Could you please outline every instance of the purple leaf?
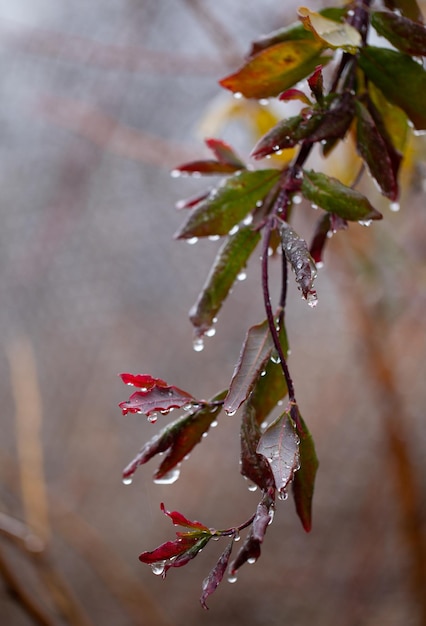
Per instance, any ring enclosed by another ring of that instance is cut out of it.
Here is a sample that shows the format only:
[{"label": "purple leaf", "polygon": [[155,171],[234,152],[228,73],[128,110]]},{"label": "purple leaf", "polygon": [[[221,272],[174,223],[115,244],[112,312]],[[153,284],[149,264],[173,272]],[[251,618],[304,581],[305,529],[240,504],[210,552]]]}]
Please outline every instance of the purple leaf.
[{"label": "purple leaf", "polygon": [[250,531],[230,568],[230,575],[234,574],[246,562],[253,563],[258,559],[261,553],[261,545],[263,542],[266,531],[272,519],[274,503],[273,499],[269,494],[265,494],[262,500],[257,506],[256,513]]},{"label": "purple leaf", "polygon": [[238,166],[214,160],[196,160],[181,165],[175,168],[175,171],[190,174],[214,175],[225,174],[229,174],[239,170],[243,169],[240,165]]},{"label": "purple leaf", "polygon": [[217,160],[221,163],[230,165],[234,166],[234,170],[245,169],[245,164],[239,158],[234,151],[230,145],[225,142],[225,141],[213,138],[208,138],[204,140],[208,147],[215,155]]},{"label": "purple leaf", "polygon": [[210,532],[209,528],[203,524],[197,521],[192,521],[188,519],[179,512],[177,511],[170,511],[166,510],[164,503],[161,503],[160,507],[163,513],[169,517],[172,521],[174,525],[181,526],[193,529],[202,530],[200,531]]},{"label": "purple leaf", "polygon": [[257,448],[261,435],[260,426],[257,419],[257,414],[255,409],[249,400],[244,406],[240,429],[241,451],[241,464],[240,471],[242,475],[265,492],[271,488],[275,489],[275,481],[270,466],[263,455],[257,453]]},{"label": "purple leaf", "polygon": [[264,321],[263,323],[253,326],[248,330],[239,359],[234,371],[230,385],[229,391],[224,403],[224,409],[229,414],[234,414],[236,411],[247,398],[252,390],[257,379],[263,370],[271,355],[273,345],[269,329],[268,322]]},{"label": "purple leaf", "polygon": [[285,496],[287,487],[294,477],[295,472],[299,469],[299,439],[289,415],[289,410],[287,410],[268,427],[261,437],[257,448],[257,452],[265,457],[269,464],[273,473],[277,490],[284,498]]},{"label": "purple leaf", "polygon": [[180,408],[193,402],[197,402],[192,395],[174,386],[156,386],[146,391],[139,391],[132,394],[127,401],[119,403],[119,406],[122,410],[123,415],[129,413],[142,413],[149,417],[158,412],[168,413],[171,409]]},{"label": "purple leaf", "polygon": [[202,594],[200,600],[201,604],[204,609],[208,609],[206,602],[207,598],[214,592],[222,580],[228,564],[233,545],[233,540],[232,540],[225,549],[215,566],[204,580],[202,584]]}]

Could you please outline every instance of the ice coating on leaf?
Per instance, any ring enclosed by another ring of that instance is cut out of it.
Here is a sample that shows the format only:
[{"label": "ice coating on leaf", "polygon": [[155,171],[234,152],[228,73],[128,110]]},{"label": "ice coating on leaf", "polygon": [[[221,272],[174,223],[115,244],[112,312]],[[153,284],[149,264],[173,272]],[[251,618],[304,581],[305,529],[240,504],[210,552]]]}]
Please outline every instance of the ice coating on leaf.
[{"label": "ice coating on leaf", "polygon": [[295,473],[299,467],[299,439],[292,422],[289,417],[289,412],[286,411],[270,425],[262,435],[257,446],[257,452],[265,457],[269,464],[273,473],[276,487],[279,492],[285,492],[287,487],[293,479]]},{"label": "ice coating on leaf", "polygon": [[316,301],[316,291],[312,288],[317,274],[315,263],[310,254],[306,243],[285,221],[281,226],[281,235],[283,248],[286,257],[292,268],[295,273],[296,282],[304,297],[309,302]]}]

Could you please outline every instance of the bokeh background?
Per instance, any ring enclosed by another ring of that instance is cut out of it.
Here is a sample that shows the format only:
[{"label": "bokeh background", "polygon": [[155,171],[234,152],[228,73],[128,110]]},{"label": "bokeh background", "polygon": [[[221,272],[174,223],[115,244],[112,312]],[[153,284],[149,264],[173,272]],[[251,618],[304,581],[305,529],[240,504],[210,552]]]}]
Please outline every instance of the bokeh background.
[{"label": "bokeh background", "polygon": [[[294,20],[295,2],[224,0],[98,0],[61,3],[50,0],[15,0],[0,6],[1,85],[0,372],[1,421],[0,458],[0,622],[6,626],[53,625],[89,626],[312,625],[415,626],[426,623],[425,373],[426,237],[424,148],[418,136],[410,144],[399,213],[391,210],[369,184],[385,220],[369,228],[356,225],[332,238],[317,284],[320,304],[312,311],[291,286],[287,323],[292,352],[290,362],[301,410],[315,438],[320,464],[314,507],[314,529],[309,536],[303,532],[290,499],[279,504],[257,565],[243,567],[235,585],[224,581],[204,612],[198,602],[201,582],[215,562],[221,546],[213,544],[184,569],[170,572],[165,582],[138,561],[138,554],[172,537],[174,532],[159,503],[220,529],[238,524],[250,516],[258,501],[238,472],[238,415],[223,418],[183,465],[180,480],[173,485],[153,485],[154,461],[138,471],[131,487],[121,484],[121,470],[157,428],[137,415],[122,416],[116,404],[129,394],[116,375],[123,371],[148,373],[207,398],[228,384],[247,327],[263,319],[258,266],[250,264],[246,282],[237,285],[222,311],[215,336],[200,354],[192,350],[192,332],[187,316],[218,248],[214,242],[173,242],[173,234],[184,216],[173,208],[177,200],[205,188],[205,181],[169,178],[174,165],[206,154],[201,138],[212,133],[232,141],[245,158],[264,118],[257,108],[235,109],[235,99],[220,90],[216,81],[239,64],[252,39]],[[307,239],[312,231],[314,212],[302,204],[296,227]],[[353,161],[341,154],[333,166],[339,174],[352,176]],[[327,3],[310,2],[314,10]]]}]

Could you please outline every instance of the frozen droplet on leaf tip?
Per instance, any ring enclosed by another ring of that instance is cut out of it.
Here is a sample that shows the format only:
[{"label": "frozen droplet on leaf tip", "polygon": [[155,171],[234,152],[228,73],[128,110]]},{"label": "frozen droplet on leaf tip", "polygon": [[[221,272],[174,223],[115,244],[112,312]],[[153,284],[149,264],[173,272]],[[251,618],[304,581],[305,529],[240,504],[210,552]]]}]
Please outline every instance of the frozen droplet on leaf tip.
[{"label": "frozen droplet on leaf tip", "polygon": [[204,348],[204,343],[202,338],[198,337],[194,339],[193,343],[193,347],[194,351],[199,352],[201,352]]},{"label": "frozen droplet on leaf tip", "polygon": [[154,478],[154,483],[157,484],[172,484],[177,481],[180,475],[180,470],[177,466],[162,476],[157,478]]},{"label": "frozen droplet on leaf tip", "polygon": [[128,485],[132,484],[133,480],[133,477],[131,476],[125,476],[127,477],[123,477],[122,481],[124,485]]},{"label": "frozen droplet on leaf tip", "polygon": [[161,575],[164,573],[165,565],[166,562],[164,561],[161,561],[153,563],[151,565],[152,572],[156,575]]}]

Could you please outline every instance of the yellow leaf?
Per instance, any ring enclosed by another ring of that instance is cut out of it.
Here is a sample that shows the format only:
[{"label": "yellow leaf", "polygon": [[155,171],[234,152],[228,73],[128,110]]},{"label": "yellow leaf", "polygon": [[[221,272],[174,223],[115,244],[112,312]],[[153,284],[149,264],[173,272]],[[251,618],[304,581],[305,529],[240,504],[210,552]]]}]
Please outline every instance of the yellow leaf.
[{"label": "yellow leaf", "polygon": [[312,32],[315,37],[321,42],[331,48],[342,48],[349,53],[355,54],[362,41],[360,33],[355,28],[344,22],[338,22],[326,18],[316,12],[314,12],[305,7],[300,7],[298,10],[299,17],[306,29]]}]

